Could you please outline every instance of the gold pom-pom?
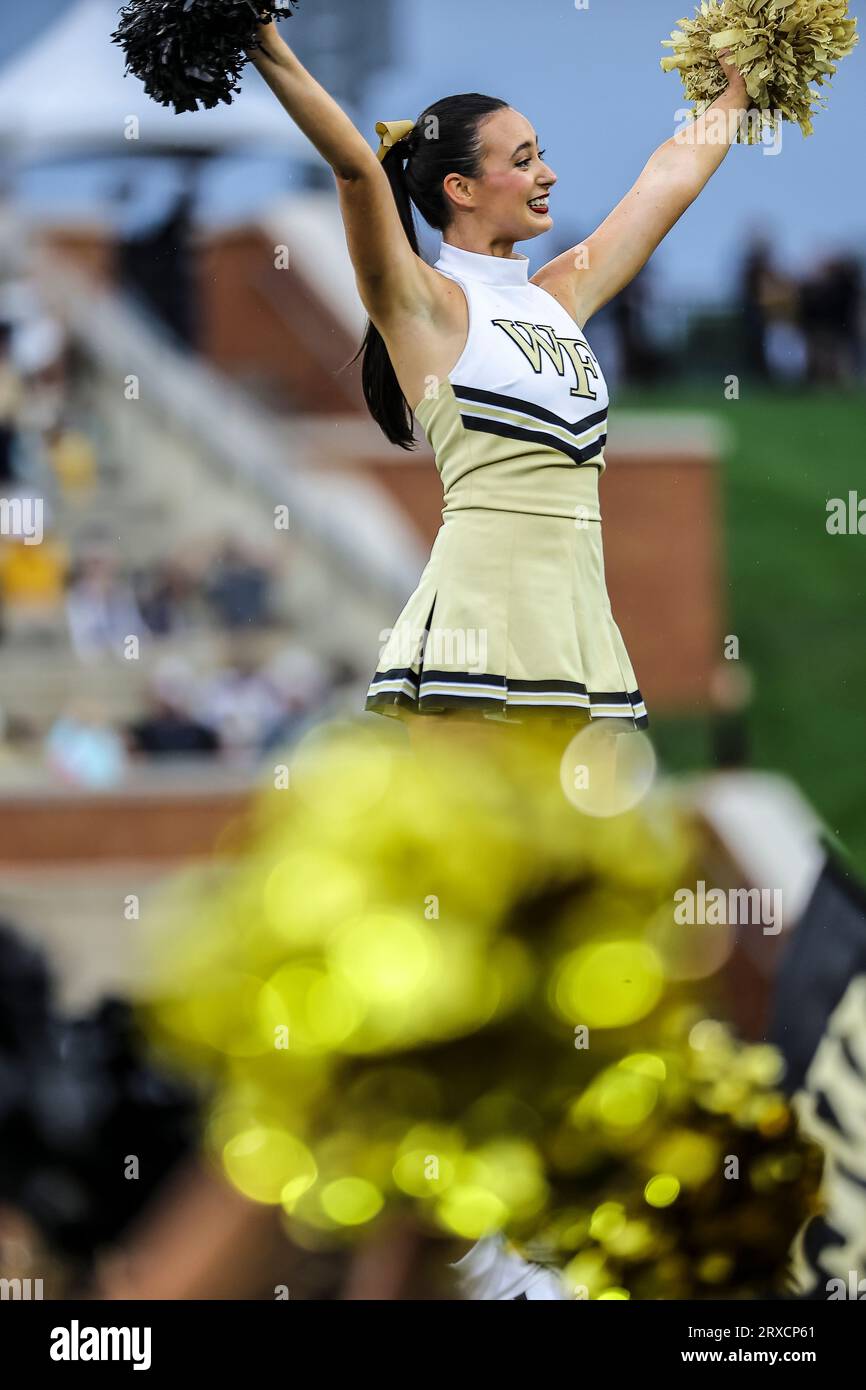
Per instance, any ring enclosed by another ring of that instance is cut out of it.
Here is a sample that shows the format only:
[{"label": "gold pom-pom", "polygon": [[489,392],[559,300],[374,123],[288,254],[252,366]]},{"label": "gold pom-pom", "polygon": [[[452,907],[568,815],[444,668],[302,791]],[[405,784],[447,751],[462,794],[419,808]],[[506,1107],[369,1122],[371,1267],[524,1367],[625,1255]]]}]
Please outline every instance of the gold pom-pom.
[{"label": "gold pom-pom", "polygon": [[470,1241],[500,1230],[530,1256],[534,1248],[560,1266],[573,1293],[591,1298],[749,1296],[778,1284],[790,1241],[813,1208],[819,1170],[778,1087],[783,1064],[772,1048],[742,1045],[721,1022],[705,1017],[700,987],[690,989],[660,924],[671,915],[676,888],[698,877],[696,827],[668,791],[649,789],[639,806],[607,817],[583,812],[571,797],[574,758],[586,756],[581,734],[564,756],[561,736],[514,730],[496,747],[456,738],[411,753],[382,730],[353,724],[317,729],[292,751],[290,786],[264,791],[236,855],[220,867],[191,871],[164,900],[164,931],[153,945],[150,1031],[168,1053],[212,1082],[206,1145],[233,1186],[254,1201],[280,1207],[287,1231],[302,1248],[343,1248],[407,1215],[427,1238]]},{"label": "gold pom-pom", "polygon": [[[835,74],[837,61],[851,53],[858,41],[855,19],[849,17],[847,0],[703,0],[694,18],[680,20],[670,39],[662,44],[674,51],[660,61],[663,71],[679,70],[687,99],[695,104],[695,114],[699,114],[726,89],[726,78],[718,57],[724,49],[743,76],[750,100],[765,124],[777,128],[781,120],[799,124],[804,136],[813,133],[812,117],[827,101],[819,91]],[[755,143],[755,130],[749,129],[747,143]]]}]

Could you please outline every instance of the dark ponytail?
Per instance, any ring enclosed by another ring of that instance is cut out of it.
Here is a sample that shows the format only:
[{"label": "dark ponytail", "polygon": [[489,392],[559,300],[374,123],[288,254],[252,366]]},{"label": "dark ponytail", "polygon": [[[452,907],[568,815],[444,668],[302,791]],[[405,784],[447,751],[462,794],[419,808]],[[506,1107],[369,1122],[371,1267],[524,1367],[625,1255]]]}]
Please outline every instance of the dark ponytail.
[{"label": "dark ponytail", "polygon": [[[407,238],[415,254],[420,252],[413,212],[413,202],[431,227],[444,233],[452,216],[443,186],[445,177],[452,172],[466,178],[479,178],[482,166],[481,119],[509,105],[502,100],[473,93],[446,97],[423,111],[410,135],[390,148],[382,161]],[[370,320],[356,359],[363,353],[362,376],[363,393],[370,412],[390,442],[408,450],[416,447],[412,410],[400,387],[383,338]]]}]

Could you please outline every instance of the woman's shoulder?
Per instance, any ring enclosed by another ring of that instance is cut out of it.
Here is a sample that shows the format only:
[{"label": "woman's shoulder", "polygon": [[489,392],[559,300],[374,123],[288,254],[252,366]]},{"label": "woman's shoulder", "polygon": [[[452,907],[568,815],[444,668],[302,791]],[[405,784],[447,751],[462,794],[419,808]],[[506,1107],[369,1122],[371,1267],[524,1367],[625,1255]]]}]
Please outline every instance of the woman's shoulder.
[{"label": "woman's shoulder", "polygon": [[554,299],[583,335],[583,325],[578,315],[573,285],[569,278],[551,269],[557,263],[551,262],[548,266],[542,267],[528,282],[531,287]]}]

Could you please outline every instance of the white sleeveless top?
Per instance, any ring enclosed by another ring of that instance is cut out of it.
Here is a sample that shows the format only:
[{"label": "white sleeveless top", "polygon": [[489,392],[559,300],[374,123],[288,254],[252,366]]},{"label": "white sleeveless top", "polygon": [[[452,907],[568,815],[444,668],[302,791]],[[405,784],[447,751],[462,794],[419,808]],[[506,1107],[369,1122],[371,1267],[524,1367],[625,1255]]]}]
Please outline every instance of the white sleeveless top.
[{"label": "white sleeveless top", "polygon": [[460,284],[468,301],[469,327],[465,348],[445,382],[429,379],[428,394],[414,411],[433,448],[445,491],[444,515],[473,506],[599,521],[598,476],[603,471],[609,397],[602,370],[578,324],[550,293],[529,282],[528,257],[503,258],[465,251],[443,242],[435,268]]}]

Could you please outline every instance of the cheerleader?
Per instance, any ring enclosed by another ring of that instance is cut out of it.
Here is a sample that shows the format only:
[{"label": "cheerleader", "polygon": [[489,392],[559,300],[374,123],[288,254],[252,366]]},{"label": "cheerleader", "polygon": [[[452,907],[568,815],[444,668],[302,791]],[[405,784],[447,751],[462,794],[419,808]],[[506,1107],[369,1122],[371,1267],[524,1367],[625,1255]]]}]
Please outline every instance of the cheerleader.
[{"label": "cheerleader", "polygon": [[[363,389],[369,411],[391,443],[410,450],[417,419],[433,450],[444,488],[443,522],[418,586],[394,626],[369,687],[366,709],[407,718],[415,731],[468,719],[476,728],[540,717],[570,729],[591,719],[630,729],[647,726],[647,710],[606,593],[597,484],[603,470],[609,399],[602,371],[583,331],[588,319],[631,281],[724,159],[748,100],[740,73],[722,57],[728,87],[684,137],[672,137],[653,154],[633,188],[585,243],[561,254],[529,278],[528,258],[514,247],[550,231],[557,179],[531,122],[504,100],[472,93],[442,98],[412,120],[379,122],[377,153],[269,24],[259,28],[260,45],[250,55],[267,83],[334,172],[350,255],[369,322],[363,344]],[[478,1299],[561,1297],[553,1274],[523,1260],[501,1240],[484,1240],[455,1265],[464,1295]],[[434,267],[420,257],[412,205],[443,238]],[[726,116],[728,139],[719,140],[719,114]]]},{"label": "cheerleader", "polygon": [[[583,331],[589,319],[631,281],[722,162],[749,104],[742,76],[722,55],[728,88],[691,127],[668,140],[652,155],[632,189],[588,240],[551,260],[529,278],[528,258],[513,248],[552,229],[557,180],[530,120],[503,100],[472,93],[442,98],[412,120],[379,122],[379,155],[268,23],[251,58],[282,104],[333,170],[358,290],[369,316],[363,350],[363,389],[368,408],[390,443],[414,448],[417,419],[434,452],[444,491],[443,522],[420,582],[394,625],[369,686],[366,709],[430,725],[437,714],[518,723],[533,714],[570,723],[601,720],[645,728],[648,713],[606,592],[598,488],[604,458],[609,400],[603,374]],[[439,260],[431,267],[420,257],[412,206],[443,236]]]}]

